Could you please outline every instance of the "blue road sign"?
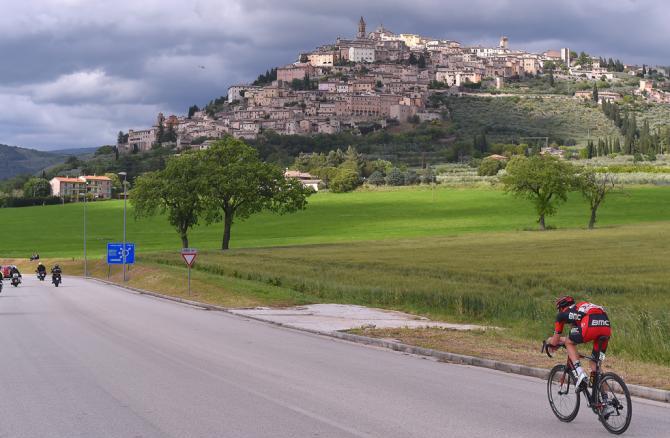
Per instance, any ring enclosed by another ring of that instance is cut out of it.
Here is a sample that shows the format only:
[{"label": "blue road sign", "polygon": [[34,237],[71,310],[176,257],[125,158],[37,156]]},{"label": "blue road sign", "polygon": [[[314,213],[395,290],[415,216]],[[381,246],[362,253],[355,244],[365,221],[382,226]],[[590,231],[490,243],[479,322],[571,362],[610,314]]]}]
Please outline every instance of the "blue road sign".
[{"label": "blue road sign", "polygon": [[[123,264],[123,243],[107,243],[107,264]],[[135,247],[135,243],[126,243],[126,264],[134,264]]]}]

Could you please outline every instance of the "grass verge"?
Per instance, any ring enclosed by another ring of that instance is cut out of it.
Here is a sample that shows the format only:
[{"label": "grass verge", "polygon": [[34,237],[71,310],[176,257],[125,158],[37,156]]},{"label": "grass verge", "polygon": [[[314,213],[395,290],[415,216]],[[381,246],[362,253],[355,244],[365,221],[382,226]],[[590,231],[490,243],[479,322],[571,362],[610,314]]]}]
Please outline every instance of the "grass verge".
[{"label": "grass verge", "polygon": [[[393,340],[410,345],[437,350],[541,368],[549,369],[557,363],[565,361],[565,352],[559,351],[552,360],[540,352],[540,344],[516,337],[510,337],[509,333],[493,330],[468,332],[436,328],[410,329],[356,329],[348,332],[369,337]],[[623,377],[627,383],[640,385],[662,389],[670,390],[670,384],[666,377],[670,372],[670,367],[666,366],[641,362],[612,355],[608,355],[603,365],[605,371],[611,370]],[[590,348],[582,348],[584,354],[590,354]]]}]

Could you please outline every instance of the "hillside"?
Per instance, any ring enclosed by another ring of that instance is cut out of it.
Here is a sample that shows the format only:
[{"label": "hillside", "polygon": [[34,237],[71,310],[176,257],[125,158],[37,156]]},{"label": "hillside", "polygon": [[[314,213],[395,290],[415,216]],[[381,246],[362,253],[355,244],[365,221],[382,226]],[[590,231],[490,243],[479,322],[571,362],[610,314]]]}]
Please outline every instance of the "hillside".
[{"label": "hillside", "polygon": [[554,97],[550,98],[492,97],[449,97],[446,102],[460,138],[464,140],[471,140],[474,135],[485,132],[489,141],[498,142],[523,141],[522,137],[549,137],[549,142],[556,142],[562,144],[571,140],[581,145],[585,144],[589,137],[593,139],[619,135],[618,128],[606,118],[599,108],[571,98]]},{"label": "hillside", "polygon": [[8,179],[21,174],[33,174],[47,167],[64,161],[66,156],[60,154],[45,152],[13,146],[9,146],[0,144],[0,180]]}]

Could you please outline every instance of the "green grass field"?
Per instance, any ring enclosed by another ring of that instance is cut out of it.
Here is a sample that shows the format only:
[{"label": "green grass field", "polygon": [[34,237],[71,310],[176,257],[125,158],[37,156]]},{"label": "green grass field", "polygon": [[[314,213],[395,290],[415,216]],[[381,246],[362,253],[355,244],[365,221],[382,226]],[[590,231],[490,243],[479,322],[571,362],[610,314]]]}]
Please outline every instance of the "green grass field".
[{"label": "green grass field", "polygon": [[[482,232],[534,229],[537,223],[530,202],[517,199],[494,189],[459,189],[439,188],[432,192],[428,186],[375,192],[358,192],[346,194],[319,193],[310,198],[307,210],[294,214],[282,216],[264,213],[233,225],[232,248],[261,247],[393,239],[427,236],[443,236]],[[66,205],[9,209],[0,209],[0,223],[4,233],[0,248],[0,257],[27,257],[35,250],[45,257],[81,257],[83,252],[83,203]],[[628,188],[625,195],[613,195],[601,208],[599,226],[666,220],[670,217],[670,188],[658,187]],[[107,241],[121,241],[123,226],[123,203],[118,200],[87,204],[88,256],[104,256]],[[136,222],[129,208],[127,228],[128,241],[137,243],[137,254],[180,249],[180,239],[162,216]],[[576,195],[559,209],[558,215],[549,219],[549,224],[562,228],[584,227],[588,219],[587,205]],[[219,248],[223,229],[221,223],[208,226],[198,226],[190,235],[190,246],[204,250]]]}]

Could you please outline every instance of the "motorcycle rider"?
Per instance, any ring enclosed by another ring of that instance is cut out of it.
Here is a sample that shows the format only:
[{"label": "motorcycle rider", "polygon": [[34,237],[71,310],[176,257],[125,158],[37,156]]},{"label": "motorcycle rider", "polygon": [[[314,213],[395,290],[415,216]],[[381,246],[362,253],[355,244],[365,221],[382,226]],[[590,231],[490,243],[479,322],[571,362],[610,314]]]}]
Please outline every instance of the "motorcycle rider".
[{"label": "motorcycle rider", "polygon": [[51,270],[52,275],[52,279],[56,277],[57,276],[61,276],[62,272],[62,271],[59,265],[57,263]]},{"label": "motorcycle rider", "polygon": [[45,276],[46,274],[46,267],[40,262],[37,267],[36,272],[39,276],[41,274]]},{"label": "motorcycle rider", "polygon": [[22,282],[22,278],[21,274],[16,266],[12,266],[10,269],[9,276],[11,282],[13,286],[17,286]]}]

